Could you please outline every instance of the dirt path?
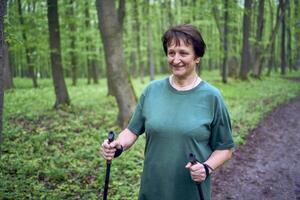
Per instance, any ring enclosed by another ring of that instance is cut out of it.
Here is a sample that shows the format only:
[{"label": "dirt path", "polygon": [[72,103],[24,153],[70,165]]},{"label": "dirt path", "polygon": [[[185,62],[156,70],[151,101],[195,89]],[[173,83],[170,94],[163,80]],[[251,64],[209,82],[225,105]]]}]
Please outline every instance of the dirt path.
[{"label": "dirt path", "polygon": [[234,154],[233,158],[215,173],[213,184],[213,200],[227,200],[225,199],[235,200],[300,200],[300,96],[287,103],[277,108],[253,131],[248,136],[246,145],[239,148]]}]

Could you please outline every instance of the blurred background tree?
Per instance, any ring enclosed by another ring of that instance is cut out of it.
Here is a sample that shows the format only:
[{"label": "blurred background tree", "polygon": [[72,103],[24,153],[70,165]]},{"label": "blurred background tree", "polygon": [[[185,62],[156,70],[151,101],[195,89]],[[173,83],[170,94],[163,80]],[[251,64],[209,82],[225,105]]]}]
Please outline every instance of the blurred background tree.
[{"label": "blurred background tree", "polygon": [[[161,36],[168,27],[176,24],[191,23],[199,28],[207,44],[206,54],[201,61],[201,70],[220,70],[220,77],[224,83],[228,82],[228,77],[247,80],[250,75],[259,79],[265,74],[270,75],[272,71],[279,71],[284,74],[286,70],[297,70],[300,62],[300,31],[299,2],[295,0],[262,0],[228,1],[214,0],[210,1],[198,0],[135,0],[124,3],[122,19],[121,38],[119,44],[123,58],[118,63],[118,69],[124,72],[115,71],[109,72],[112,67],[109,61],[111,52],[106,51],[105,42],[108,38],[101,29],[104,22],[108,23],[107,28],[115,29],[118,24],[109,24],[110,17],[100,21],[101,9],[106,10],[107,3],[102,5],[103,1],[84,1],[70,0],[66,1],[59,1],[57,9],[59,22],[60,38],[55,39],[61,43],[61,62],[63,78],[70,78],[74,87],[78,78],[86,78],[87,84],[99,84],[98,79],[108,77],[109,93],[118,99],[122,99],[120,93],[115,93],[111,86],[117,83],[117,77],[125,82],[128,88],[132,88],[129,77],[138,78],[143,84],[145,76],[150,76],[151,80],[155,79],[155,75],[168,73],[168,67],[165,60],[161,44]],[[52,78],[51,49],[48,43],[50,35],[48,31],[47,6],[46,2],[34,0],[8,0],[5,36],[5,89],[13,88],[13,77],[26,77],[32,79],[33,87],[38,87],[38,79]],[[120,10],[123,1],[114,1],[115,9]],[[118,100],[119,108],[127,106],[122,101]],[[128,89],[132,94],[131,101],[134,102],[135,95],[132,89]],[[124,112],[132,112],[131,108]]]}]

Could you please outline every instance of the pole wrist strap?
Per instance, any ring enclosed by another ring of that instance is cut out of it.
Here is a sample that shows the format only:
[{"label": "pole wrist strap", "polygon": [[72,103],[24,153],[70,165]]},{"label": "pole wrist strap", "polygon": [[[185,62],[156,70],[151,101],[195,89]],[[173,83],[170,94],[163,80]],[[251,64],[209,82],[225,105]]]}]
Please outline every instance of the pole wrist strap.
[{"label": "pole wrist strap", "polygon": [[206,175],[206,179],[205,177],[206,180],[210,174],[209,175],[209,170],[210,166],[209,168],[208,165],[204,163],[202,163],[204,167]]},{"label": "pole wrist strap", "polygon": [[123,150],[123,146],[121,144],[121,148],[117,148],[115,154],[114,153],[114,158],[116,158],[120,156],[122,154]]}]

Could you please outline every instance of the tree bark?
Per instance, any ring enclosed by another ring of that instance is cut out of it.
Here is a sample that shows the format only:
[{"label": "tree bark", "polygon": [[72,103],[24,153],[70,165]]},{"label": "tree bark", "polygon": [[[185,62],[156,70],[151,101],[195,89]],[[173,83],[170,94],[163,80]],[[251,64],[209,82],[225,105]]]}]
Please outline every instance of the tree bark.
[{"label": "tree bark", "polygon": [[150,74],[150,80],[154,80],[155,73],[154,58],[154,54],[152,45],[153,35],[151,20],[151,16],[150,5],[149,1],[145,1],[145,5],[147,10],[146,9],[147,17],[147,39],[148,57],[148,62]]},{"label": "tree bark", "polygon": [[293,65],[293,68],[297,70],[300,65],[300,30],[300,17],[299,13],[300,5],[298,0],[294,0],[294,14],[295,18],[294,23],[294,29],[296,30],[294,34],[295,36],[295,43],[294,43],[296,47],[295,48],[295,61]]},{"label": "tree bark", "polygon": [[131,65],[130,69],[131,75],[134,79],[135,78],[137,77],[137,67],[138,69],[137,64],[137,56],[136,51],[132,51],[130,55],[130,67]]},{"label": "tree bark", "polygon": [[104,47],[106,61],[107,73],[107,77],[108,81],[111,85],[112,92],[116,99],[118,105],[119,111],[118,115],[117,120],[118,125],[122,128],[126,127],[128,122],[135,107],[136,101],[136,97],[126,68],[123,54],[122,39],[122,32],[123,28],[122,26],[124,18],[120,16],[124,14],[125,5],[125,0],[120,0],[119,4],[119,8],[118,13],[115,6],[115,1],[109,0],[96,0],[96,4],[100,31]]},{"label": "tree bark", "polygon": [[[26,60],[27,62],[29,75],[32,79],[33,83],[33,87],[35,88],[39,87],[38,86],[36,75],[34,71],[34,67],[32,62],[32,58],[31,57],[33,53],[33,48],[28,48],[28,43],[26,34],[24,30],[22,30],[22,37],[25,45]],[[22,27],[26,26],[25,25],[22,11],[21,2],[20,0],[17,1],[18,6],[19,20]]]},{"label": "tree bark", "polygon": [[55,92],[56,97],[56,101],[54,106],[56,109],[60,105],[65,104],[69,105],[70,101],[66,85],[64,80],[62,63],[61,60],[60,36],[58,13],[57,0],[47,0],[48,11],[47,14],[48,20],[49,38],[49,42],[51,51],[50,55],[51,59],[52,75]]},{"label": "tree bark", "polygon": [[[268,68],[267,74],[265,75],[270,76],[271,74],[271,72],[275,64],[275,45],[276,45],[275,41],[275,37],[279,28],[280,20],[281,20],[280,15],[280,6],[277,7],[276,16],[276,20],[274,28],[273,25],[273,10],[271,1],[269,0],[270,18],[270,30],[272,30],[269,39],[271,40],[269,44],[267,46],[264,51],[269,52],[269,56],[267,64]],[[264,60],[264,57],[261,57],[261,61],[263,64]]]},{"label": "tree bark", "polygon": [[141,81],[143,84],[144,80],[144,67],[141,54],[141,49],[140,40],[141,42],[140,34],[141,30],[140,25],[141,24],[139,20],[139,9],[137,0],[134,0],[133,3],[133,16],[134,20],[133,27],[133,31],[135,35],[134,40],[135,38],[136,44],[136,52],[137,64]]},{"label": "tree bark", "polygon": [[228,49],[228,8],[229,10],[228,4],[228,0],[225,0],[224,3],[224,36],[223,45],[224,55],[223,59],[222,74],[222,79],[223,83],[227,83],[227,67]]},{"label": "tree bark", "polygon": [[288,14],[287,19],[288,21],[287,28],[286,32],[287,30],[287,62],[289,70],[291,71],[293,70],[292,63],[293,54],[292,49],[292,37],[291,30],[293,19],[292,21],[291,15],[291,11],[290,0],[286,0]]},{"label": "tree bark", "polygon": [[[285,16],[283,16],[282,20],[282,24],[281,29],[282,27],[281,34],[281,74],[284,75],[286,70],[285,71],[286,67],[286,56],[285,39],[285,30],[286,32],[285,23]],[[284,12],[284,8],[285,9],[283,4],[284,0],[280,0],[280,6],[281,4],[280,8],[282,13]]]},{"label": "tree bark", "polygon": [[[86,55],[87,72],[87,84],[89,84],[91,83],[92,73],[92,69],[90,51],[90,44],[91,38],[88,33],[86,37],[86,43],[85,41],[86,46],[87,56]],[[89,30],[90,28],[90,20],[89,5],[89,1],[85,1],[85,7],[84,11],[85,15],[85,26],[86,30]]]},{"label": "tree bark", "polygon": [[5,0],[1,0],[0,3],[0,144],[2,143],[3,139],[2,133],[3,129],[3,115],[4,97],[4,86],[3,82],[4,68],[4,38],[5,40],[4,33],[4,16],[6,13],[6,9],[7,1]]},{"label": "tree bark", "polygon": [[262,52],[261,53],[262,46],[261,44],[262,40],[264,24],[264,5],[265,1],[264,0],[260,0],[259,3],[259,7],[257,19],[257,20],[256,39],[254,48],[253,59],[253,77],[258,78],[260,78],[260,65],[263,63],[260,63],[260,59]]},{"label": "tree bark", "polygon": [[266,75],[269,76],[271,75],[271,72],[275,64],[275,42],[273,42],[270,47],[270,56],[268,62],[268,70]]},{"label": "tree bark", "polygon": [[99,80],[98,82],[98,74],[99,74],[97,66],[97,62],[93,57],[92,62],[92,76],[93,82],[94,84],[98,84]]},{"label": "tree bark", "polygon": [[225,15],[223,18],[221,14],[222,13],[218,6],[218,3],[220,2],[217,2],[214,0],[211,2],[213,3],[212,6],[211,12],[214,18],[214,20],[216,24],[219,34],[219,36],[220,44],[224,44],[224,25],[222,25],[223,21],[222,19],[225,19]]},{"label": "tree bark", "polygon": [[250,50],[249,52],[250,46],[249,40],[251,29],[251,10],[252,0],[245,0],[244,12],[243,23],[243,39],[242,56],[241,60],[240,77],[242,80],[246,80],[248,78],[247,76],[249,71],[250,59]]},{"label": "tree bark", "polygon": [[4,90],[12,89],[14,87],[13,82],[13,80],[11,70],[9,60],[9,47],[7,43],[5,42],[4,41],[3,52],[4,68],[3,75],[4,73],[3,78]]},{"label": "tree bark", "polygon": [[172,12],[172,0],[166,0],[167,2],[167,10],[168,18],[169,26],[172,26],[174,23],[174,19],[173,21],[174,18]]},{"label": "tree bark", "polygon": [[[211,12],[214,18],[217,28],[219,32],[220,38],[219,36],[220,40],[220,43],[223,44],[224,44],[224,26],[222,26],[222,18],[220,14],[221,12],[219,8],[218,7],[218,2],[217,2],[214,0],[212,1],[213,3],[212,7]],[[225,17],[224,18],[225,20]]]},{"label": "tree bark", "polygon": [[74,16],[75,18],[74,11],[74,0],[70,0],[69,3],[68,15],[69,17],[69,23],[70,41],[70,57],[72,82],[72,85],[75,86],[77,85],[77,67],[76,48],[76,36],[75,38],[76,30],[76,26]]}]

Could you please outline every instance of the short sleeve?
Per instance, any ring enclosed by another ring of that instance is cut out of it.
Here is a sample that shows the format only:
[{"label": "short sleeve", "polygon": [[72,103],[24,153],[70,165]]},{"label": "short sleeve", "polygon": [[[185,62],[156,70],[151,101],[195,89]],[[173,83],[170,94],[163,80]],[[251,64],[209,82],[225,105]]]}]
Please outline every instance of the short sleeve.
[{"label": "short sleeve", "polygon": [[127,128],[132,132],[137,135],[141,135],[145,130],[145,118],[143,114],[143,108],[145,97],[146,90],[145,90],[140,97],[138,103],[132,116],[130,120]]},{"label": "short sleeve", "polygon": [[214,108],[214,117],[211,126],[211,132],[210,145],[213,151],[216,150],[222,150],[234,148],[234,142],[232,136],[232,130],[231,126],[230,117],[227,109],[223,99],[221,95],[219,95],[215,97]]}]

